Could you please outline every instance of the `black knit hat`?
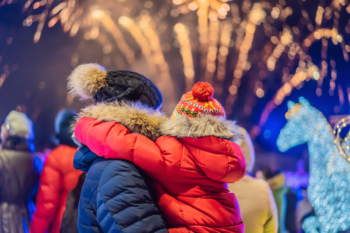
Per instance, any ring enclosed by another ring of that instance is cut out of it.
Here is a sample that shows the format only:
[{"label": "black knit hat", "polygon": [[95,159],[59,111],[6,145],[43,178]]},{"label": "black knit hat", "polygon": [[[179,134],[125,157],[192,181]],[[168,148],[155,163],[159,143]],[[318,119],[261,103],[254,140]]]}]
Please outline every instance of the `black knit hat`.
[{"label": "black knit hat", "polygon": [[85,64],[77,67],[72,73],[68,79],[68,86],[72,94],[83,99],[93,98],[97,102],[106,102],[108,103],[116,101],[122,101],[139,102],[152,108],[155,109],[159,108],[162,104],[163,100],[162,96],[158,88],[154,84],[154,83],[142,75],[135,72],[122,70],[106,72],[104,67],[100,66],[97,64]]},{"label": "black knit hat", "polygon": [[111,71],[107,73],[106,79],[107,85],[99,90],[95,96],[93,97],[96,102],[111,102],[125,100],[133,102],[137,102],[138,101],[150,107],[155,109],[159,107],[162,103],[162,95],[158,89],[150,80],[143,76],[137,73],[129,71],[119,70],[121,71]]},{"label": "black knit hat", "polygon": [[58,143],[74,147],[76,146],[74,142],[71,137],[73,133],[71,127],[77,116],[76,111],[67,109],[64,109],[60,111],[56,117],[55,122],[55,127],[56,139],[58,139]]}]

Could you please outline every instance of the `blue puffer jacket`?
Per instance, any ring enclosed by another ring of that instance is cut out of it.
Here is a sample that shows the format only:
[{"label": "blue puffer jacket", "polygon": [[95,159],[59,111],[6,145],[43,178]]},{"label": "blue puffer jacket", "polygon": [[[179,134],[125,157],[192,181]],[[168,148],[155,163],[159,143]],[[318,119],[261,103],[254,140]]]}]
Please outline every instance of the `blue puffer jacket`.
[{"label": "blue puffer jacket", "polygon": [[136,166],[129,162],[124,160],[109,160],[99,157],[86,146],[82,146],[76,153],[74,159],[74,167],[88,173],[82,189],[79,205],[78,228],[79,232],[86,233],[99,233],[103,232],[114,233],[167,233],[168,231],[165,223],[158,209],[152,200],[147,186],[140,172]]}]

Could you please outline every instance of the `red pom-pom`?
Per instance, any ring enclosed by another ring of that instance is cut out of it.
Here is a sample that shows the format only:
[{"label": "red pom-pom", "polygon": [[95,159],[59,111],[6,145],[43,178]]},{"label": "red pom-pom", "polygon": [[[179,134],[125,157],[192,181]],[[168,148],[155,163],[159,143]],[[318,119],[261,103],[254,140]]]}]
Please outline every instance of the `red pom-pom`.
[{"label": "red pom-pom", "polygon": [[214,93],[214,89],[209,83],[205,82],[197,82],[192,89],[192,94],[194,99],[200,101],[207,101],[212,100]]}]

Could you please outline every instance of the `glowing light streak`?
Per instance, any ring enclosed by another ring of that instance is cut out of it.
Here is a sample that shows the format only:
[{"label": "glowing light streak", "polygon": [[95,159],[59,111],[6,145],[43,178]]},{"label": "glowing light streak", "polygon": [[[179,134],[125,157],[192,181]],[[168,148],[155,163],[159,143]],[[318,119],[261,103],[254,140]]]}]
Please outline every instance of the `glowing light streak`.
[{"label": "glowing light streak", "polygon": [[183,13],[187,13],[190,11],[200,10],[201,6],[209,7],[207,12],[206,19],[210,18],[214,20],[218,18],[223,19],[225,19],[227,15],[227,12],[230,11],[230,7],[227,3],[227,2],[232,0],[173,0],[173,3],[178,6],[179,6],[180,11],[183,11]]},{"label": "glowing light streak", "polygon": [[282,9],[279,19],[283,22],[290,16],[293,14],[293,9],[290,7],[285,7],[287,8]]},{"label": "glowing light streak", "polygon": [[318,26],[320,26],[322,23],[323,16],[324,12],[324,8],[322,6],[318,6],[318,9],[316,15],[315,21]]},{"label": "glowing light streak", "polygon": [[[323,39],[335,38],[337,41],[337,45],[339,39],[338,35],[342,38],[344,37],[333,29],[319,28],[312,33],[306,38],[302,44],[303,49],[299,47],[297,50],[300,57],[299,66],[296,73],[293,77],[289,82],[293,81],[298,85],[292,85],[292,89],[293,89],[309,78],[315,78],[312,74],[306,76],[306,79],[300,78],[304,76],[299,72],[305,72],[306,65],[309,67],[316,67],[311,63],[309,64],[305,63],[306,53],[308,49],[315,41]],[[287,83],[285,83],[277,92],[273,99],[266,106],[261,116],[259,123],[258,128],[262,127],[266,122],[271,111],[277,107],[277,105],[281,104],[287,94],[289,95],[291,93],[284,91],[289,89],[288,85],[286,88]],[[320,72],[317,70],[320,74],[320,78],[318,80],[318,87],[316,92],[319,97],[322,93],[321,87],[323,82],[323,78],[327,75],[327,69],[326,56],[327,44],[323,43],[323,51],[321,66],[322,68]],[[332,92],[335,88],[336,71],[333,67],[333,79],[331,79],[331,90]],[[346,52],[345,43],[342,47],[343,49],[343,53]],[[340,42],[344,43],[344,41]]]},{"label": "glowing light streak", "polygon": [[154,69],[154,62],[152,58],[151,49],[149,43],[147,39],[143,34],[141,30],[135,22],[130,18],[126,16],[121,16],[119,19],[119,24],[126,28],[128,30],[142,50],[142,52],[145,56],[150,67]]},{"label": "glowing light streak", "polygon": [[180,44],[180,53],[182,57],[184,68],[184,72],[186,80],[186,92],[191,90],[192,86],[193,86],[195,73],[194,69],[191,44],[189,37],[189,32],[185,25],[180,23],[179,23],[174,26],[174,30],[176,34],[176,37]]},{"label": "glowing light streak", "polygon": [[168,64],[165,60],[161,47],[159,38],[154,28],[154,23],[152,19],[149,15],[145,15],[143,16],[142,16],[139,22],[139,26],[141,30],[146,37],[150,45],[151,51],[152,49],[154,63],[159,67],[160,72],[159,76],[160,78],[157,82],[158,87],[161,91],[165,91],[166,89],[167,95],[174,96],[173,82],[169,73],[169,68]]},{"label": "glowing light streak", "polygon": [[6,73],[3,73],[0,77],[0,88],[1,88],[5,81],[8,76]]},{"label": "glowing light streak", "polygon": [[276,62],[277,62],[284,51],[286,46],[293,42],[293,37],[291,31],[287,28],[285,28],[283,33],[278,44],[275,48],[272,54],[268,59],[267,62],[267,66],[269,70],[270,71],[274,71]]},{"label": "glowing light streak", "polygon": [[[220,82],[224,81],[226,73],[226,61],[229,51],[229,46],[234,24],[229,21],[226,21],[222,23],[222,31],[221,35],[219,51],[218,60],[217,79]],[[220,93],[221,92],[217,93],[220,94]]]},{"label": "glowing light streak", "polygon": [[119,28],[116,23],[112,20],[110,16],[105,13],[104,11],[99,10],[95,10],[91,12],[92,17],[101,22],[109,33],[112,35],[117,45],[126,58],[127,60],[130,64],[134,62],[135,61],[134,52],[129,46],[124,39],[122,34]]},{"label": "glowing light streak", "polygon": [[198,26],[199,36],[199,40],[201,47],[201,67],[204,68],[205,68],[206,62],[206,57],[208,46],[208,18],[209,6],[207,1],[203,1],[199,6],[197,13],[198,17]]},{"label": "glowing light streak", "polygon": [[324,77],[326,77],[328,72],[327,57],[328,42],[326,38],[323,38],[322,41],[322,50],[321,55],[322,59],[321,66],[320,78],[318,80],[318,87],[316,91],[317,96],[321,96],[322,94],[322,86]]},{"label": "glowing light streak", "polygon": [[[260,24],[263,19],[265,19],[266,15],[265,11],[262,8],[261,4],[255,3],[249,15],[249,19],[247,23],[245,37],[239,49],[240,50],[238,63],[237,61],[235,70],[233,74],[234,78],[231,85],[228,89],[233,89],[233,86],[237,86],[234,84],[241,79],[243,75],[243,72],[247,66],[248,54],[251,48],[253,41],[256,28],[256,26]],[[234,101],[230,101],[232,104],[230,105],[226,104],[226,109],[229,109],[231,105],[235,102]],[[230,95],[233,96],[237,94],[237,92],[230,92]],[[232,97],[227,97],[232,99]]]},{"label": "glowing light streak", "polygon": [[213,20],[215,21],[210,21],[210,25],[209,30],[210,28],[209,39],[209,46],[207,56],[207,61],[205,77],[206,75],[206,81],[212,84],[213,84],[213,79],[214,73],[216,70],[216,62],[218,51],[219,32],[220,26],[220,22],[217,20]]},{"label": "glowing light streak", "polygon": [[318,67],[314,65],[312,63],[308,65],[310,67],[307,69],[302,69],[298,68],[297,71],[290,80],[283,85],[277,92],[273,99],[269,101],[262,113],[261,116],[258,127],[260,129],[266,122],[272,110],[282,103],[286,96],[290,94],[294,88],[301,84],[302,83],[306,80],[307,82],[310,78],[314,78],[314,73],[318,71]]}]

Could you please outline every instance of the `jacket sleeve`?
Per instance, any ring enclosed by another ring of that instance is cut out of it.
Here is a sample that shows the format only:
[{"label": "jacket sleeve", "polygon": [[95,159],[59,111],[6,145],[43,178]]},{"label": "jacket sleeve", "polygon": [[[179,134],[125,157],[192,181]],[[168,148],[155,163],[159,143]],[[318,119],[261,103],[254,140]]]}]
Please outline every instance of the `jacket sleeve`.
[{"label": "jacket sleeve", "polygon": [[269,186],[267,186],[268,196],[268,204],[269,204],[268,208],[269,208],[267,220],[264,225],[264,233],[276,233],[278,230],[278,216],[277,207],[271,190]]},{"label": "jacket sleeve", "polygon": [[40,182],[40,185],[37,198],[36,208],[36,212],[34,213],[34,217],[31,226],[30,233],[44,233],[47,231],[50,224],[53,219],[59,204],[59,189],[61,181],[60,180],[60,175],[59,171],[55,169],[56,164],[56,160],[54,154],[48,155],[48,157],[44,166]]},{"label": "jacket sleeve", "polygon": [[[126,127],[115,122],[104,122],[89,118],[82,118],[77,122],[75,129],[75,135],[78,141],[90,148],[93,152],[102,157],[110,159],[124,159],[132,162],[142,169],[150,173],[157,172],[163,173],[165,171],[169,172],[179,167],[182,155],[182,145],[174,138],[164,136],[158,139],[155,143],[143,135],[134,133],[130,134]],[[162,144],[162,150],[160,150],[157,144]]]},{"label": "jacket sleeve", "polygon": [[105,167],[100,179],[97,196],[97,210],[96,214],[97,220],[104,232],[124,232],[124,228],[126,232],[139,232],[141,228],[145,232],[168,232],[164,221],[158,209],[152,199],[147,186],[141,174],[133,163],[123,160],[111,160],[111,162]]},{"label": "jacket sleeve", "polygon": [[221,154],[209,154],[212,156],[208,156],[208,154],[200,153],[195,153],[194,158],[196,162],[206,175],[208,177],[213,180],[228,183],[234,183],[243,178],[245,174],[246,166],[244,157],[241,148],[236,144],[230,141],[221,139],[222,143],[226,143],[226,151]]}]

